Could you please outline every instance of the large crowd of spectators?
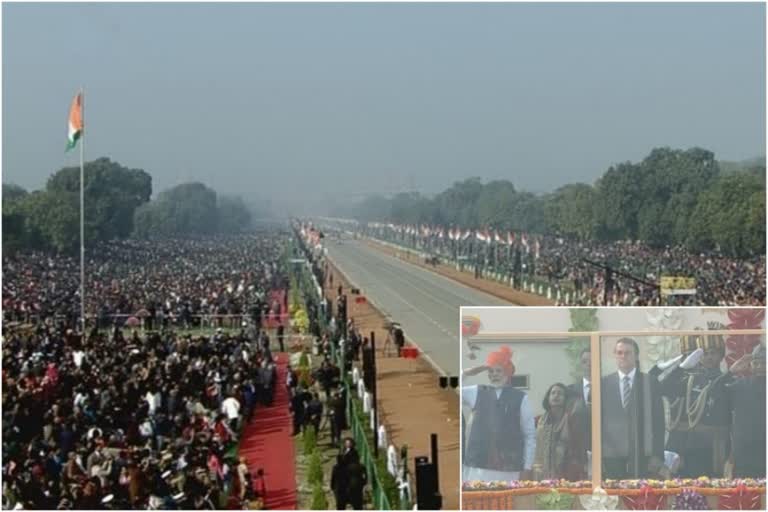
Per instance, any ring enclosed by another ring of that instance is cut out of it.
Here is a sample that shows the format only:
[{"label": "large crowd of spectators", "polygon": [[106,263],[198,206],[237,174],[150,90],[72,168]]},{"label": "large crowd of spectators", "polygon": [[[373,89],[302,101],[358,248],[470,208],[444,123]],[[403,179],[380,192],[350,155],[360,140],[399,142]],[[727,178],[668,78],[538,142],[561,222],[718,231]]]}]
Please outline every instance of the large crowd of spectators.
[{"label": "large crowd of spectators", "polygon": [[[542,243],[539,259],[533,258],[532,267],[536,277],[556,284],[563,280],[573,283],[582,303],[600,304],[604,300],[605,282],[605,271],[590,264],[586,260],[605,265],[625,274],[639,278],[649,283],[659,284],[661,276],[694,277],[696,285],[696,295],[673,298],[674,305],[764,305],[766,296],[766,263],[765,254],[747,259],[735,259],[716,253],[695,253],[680,247],[653,248],[644,243],[634,242],[582,242],[553,238]],[[663,304],[655,287],[640,283],[619,274],[613,274],[614,286],[608,295],[609,305],[648,305]]]},{"label": "large crowd of spectators", "polygon": [[[256,496],[250,467],[234,451],[241,426],[259,413],[260,404],[270,404],[276,385],[276,369],[266,332],[258,326],[259,315],[250,315],[237,330],[217,330],[210,336],[184,334],[178,327],[193,325],[192,314],[241,312],[266,307],[264,297],[269,288],[286,284],[286,274],[279,261],[282,233],[269,232],[240,238],[160,242],[112,242],[90,253],[86,296],[89,311],[99,310],[105,325],[90,324],[84,335],[77,330],[79,270],[71,258],[24,253],[4,260],[2,374],[3,507],[31,509],[211,509],[225,506],[224,496],[243,502]],[[149,310],[150,329],[138,333],[110,315],[134,314],[140,307]]]},{"label": "large crowd of spectators", "polygon": [[[513,244],[479,241],[473,236],[460,240],[400,233],[384,228],[363,230],[367,235],[439,255],[448,262],[458,257],[464,264],[488,271],[515,277],[515,286],[521,287],[524,282],[538,283],[552,289],[553,300],[560,290],[560,304],[565,304],[566,293],[570,299],[567,305],[614,305],[636,306],[659,305],[696,305],[701,306],[766,305],[766,259],[764,253],[748,258],[732,258],[718,251],[695,252],[682,247],[655,247],[639,241],[615,241],[611,242],[571,239],[552,236],[530,236],[524,245],[519,234]],[[695,278],[695,295],[661,296],[659,286],[663,276]],[[609,280],[605,267],[612,269]]]},{"label": "large crowd of spectators", "polygon": [[[264,307],[268,290],[282,287],[284,277],[276,271],[282,245],[277,241],[286,235],[268,231],[257,235],[189,240],[163,240],[149,241],[127,240],[104,243],[86,251],[86,314],[92,324],[95,317],[101,326],[112,325],[114,317],[125,319],[139,312],[149,328],[170,325],[186,326],[199,325],[202,317],[212,315],[254,315]],[[80,314],[80,275],[78,258],[27,251],[3,257],[3,313],[5,321],[24,321],[54,317],[62,318],[74,326]]]}]

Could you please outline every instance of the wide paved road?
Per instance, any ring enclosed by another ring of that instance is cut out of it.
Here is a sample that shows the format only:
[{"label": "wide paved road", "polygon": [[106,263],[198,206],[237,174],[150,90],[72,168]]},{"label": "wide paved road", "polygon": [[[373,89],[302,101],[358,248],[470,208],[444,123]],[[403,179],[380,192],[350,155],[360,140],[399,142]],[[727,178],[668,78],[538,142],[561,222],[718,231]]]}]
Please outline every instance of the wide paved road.
[{"label": "wide paved road", "polygon": [[345,240],[341,245],[329,240],[326,245],[331,260],[373,303],[402,325],[407,337],[419,346],[443,372],[449,375],[458,375],[460,349],[459,306],[491,306],[510,305],[510,303],[466,286],[432,272],[419,268],[373,249],[361,241]]}]

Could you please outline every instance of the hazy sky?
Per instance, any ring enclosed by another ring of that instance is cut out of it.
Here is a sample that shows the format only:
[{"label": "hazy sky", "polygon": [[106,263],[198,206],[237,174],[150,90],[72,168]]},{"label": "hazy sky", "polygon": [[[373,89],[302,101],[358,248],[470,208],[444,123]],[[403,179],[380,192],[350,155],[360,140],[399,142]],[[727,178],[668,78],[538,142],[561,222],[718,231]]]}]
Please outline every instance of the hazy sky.
[{"label": "hazy sky", "polygon": [[78,163],[77,153],[65,154],[67,109],[79,86],[86,86],[86,160],[106,155],[126,166],[143,168],[153,175],[155,192],[189,179],[203,181],[219,191],[312,205],[327,203],[329,196],[347,202],[373,191],[394,192],[413,188],[433,194],[464,177],[507,178],[520,188],[541,192],[574,181],[592,182],[614,162],[643,159],[654,146],[705,147],[724,160],[738,160],[765,154],[765,8],[763,4],[254,4],[3,4],[3,86],[2,147],[3,181],[39,189],[57,168]]}]

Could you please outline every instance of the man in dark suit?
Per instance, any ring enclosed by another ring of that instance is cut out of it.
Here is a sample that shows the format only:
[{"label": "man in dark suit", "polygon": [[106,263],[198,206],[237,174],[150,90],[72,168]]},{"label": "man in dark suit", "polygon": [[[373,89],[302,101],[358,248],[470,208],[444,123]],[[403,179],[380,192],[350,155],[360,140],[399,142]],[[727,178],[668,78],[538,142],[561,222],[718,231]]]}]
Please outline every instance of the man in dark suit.
[{"label": "man in dark suit", "polygon": [[346,510],[348,501],[348,497],[347,488],[348,486],[345,468],[341,455],[337,455],[337,460],[332,469],[331,480],[330,486],[334,493],[336,504],[336,510]]},{"label": "man in dark suit", "polygon": [[360,462],[359,458],[351,460],[345,467],[347,489],[347,497],[353,510],[364,510],[363,500],[364,488],[367,482],[367,472],[365,468]]},{"label": "man in dark suit", "polygon": [[733,478],[766,478],[766,464],[765,460],[766,446],[766,349],[760,342],[751,354],[741,359],[743,365],[746,361],[751,365],[752,375],[737,379],[729,388],[733,405],[733,443],[732,450]]},{"label": "man in dark suit", "polygon": [[[569,385],[567,389],[568,409],[571,413],[572,417],[581,424],[577,431],[583,433],[584,437],[581,441],[580,446],[584,446],[587,451],[591,451],[591,400],[592,392],[590,380],[591,376],[591,355],[590,348],[587,347],[580,352],[579,357],[579,364],[582,375],[578,382]],[[589,468],[584,468],[587,473]]]},{"label": "man in dark suit", "polygon": [[664,417],[662,400],[657,388],[657,381],[638,369],[639,347],[636,341],[630,338],[621,338],[616,343],[614,350],[618,371],[603,378],[601,384],[603,474],[604,478],[616,479],[637,478],[657,475],[662,468],[664,452]]},{"label": "man in dark suit", "polygon": [[591,386],[590,382],[591,374],[591,355],[590,348],[584,348],[579,355],[579,364],[582,376],[578,381],[568,386],[568,396],[569,400],[578,401],[585,403],[591,403]]}]

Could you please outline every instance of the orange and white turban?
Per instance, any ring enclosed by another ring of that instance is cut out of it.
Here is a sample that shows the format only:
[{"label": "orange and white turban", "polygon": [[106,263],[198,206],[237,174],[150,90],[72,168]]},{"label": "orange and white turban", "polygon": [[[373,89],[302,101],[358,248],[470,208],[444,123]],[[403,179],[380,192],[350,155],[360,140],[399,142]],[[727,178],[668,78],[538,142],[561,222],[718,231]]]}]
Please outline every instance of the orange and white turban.
[{"label": "orange and white turban", "polygon": [[512,361],[512,352],[510,348],[506,346],[502,346],[499,350],[489,354],[486,360],[486,366],[501,366],[504,370],[504,372],[507,377],[511,377],[515,372],[515,367]]}]

